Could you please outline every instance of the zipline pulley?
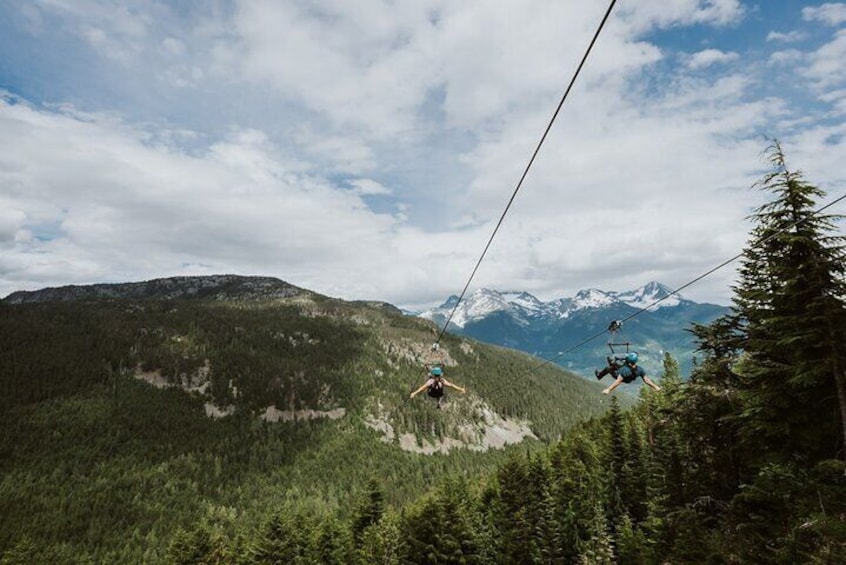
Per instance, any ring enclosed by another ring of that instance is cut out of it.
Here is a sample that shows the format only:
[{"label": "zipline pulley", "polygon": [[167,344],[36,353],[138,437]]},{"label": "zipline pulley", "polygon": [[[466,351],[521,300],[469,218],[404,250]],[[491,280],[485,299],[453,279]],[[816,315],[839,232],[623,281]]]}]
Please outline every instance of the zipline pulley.
[{"label": "zipline pulley", "polygon": [[608,325],[609,339],[607,344],[612,354],[613,355],[617,353],[614,349],[615,346],[620,347],[625,346],[625,352],[628,353],[631,343],[627,341],[619,342],[615,342],[616,334],[622,332],[622,322],[618,320],[614,320]]}]

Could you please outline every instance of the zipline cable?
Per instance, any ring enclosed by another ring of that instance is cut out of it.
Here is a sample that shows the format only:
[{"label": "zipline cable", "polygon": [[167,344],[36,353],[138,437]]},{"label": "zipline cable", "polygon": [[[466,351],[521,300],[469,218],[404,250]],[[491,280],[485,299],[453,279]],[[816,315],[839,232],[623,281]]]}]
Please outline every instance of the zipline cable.
[{"label": "zipline cable", "polygon": [[[673,290],[663,297],[642,308],[619,321],[622,324],[647,311],[667,299],[726,266],[743,256],[747,252],[743,251],[723,262],[678,288]],[[751,248],[758,247],[815,217],[825,210],[845,199],[846,194],[843,195],[826,205],[816,210],[807,216],[752,244]],[[531,369],[530,373],[605,335],[608,330],[603,330],[552,358],[547,360]]]},{"label": "zipline cable", "polygon": [[604,26],[608,19],[617,0],[611,0],[606,12],[583,56],[570,82],[535,149],[490,237],[458,299],[437,338],[435,344],[439,344],[461,302],[505,217],[517,195],[528,173],[551,129],[562,107],[585,63]]}]

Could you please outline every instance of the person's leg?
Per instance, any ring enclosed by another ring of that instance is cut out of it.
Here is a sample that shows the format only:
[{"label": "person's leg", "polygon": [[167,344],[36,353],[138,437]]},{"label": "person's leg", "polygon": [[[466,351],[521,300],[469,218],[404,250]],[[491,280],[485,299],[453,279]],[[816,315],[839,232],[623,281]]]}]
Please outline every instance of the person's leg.
[{"label": "person's leg", "polygon": [[595,375],[598,380],[602,378],[606,375],[613,372],[616,367],[614,360],[610,355],[606,357],[607,362],[607,366],[600,370],[595,370]]}]

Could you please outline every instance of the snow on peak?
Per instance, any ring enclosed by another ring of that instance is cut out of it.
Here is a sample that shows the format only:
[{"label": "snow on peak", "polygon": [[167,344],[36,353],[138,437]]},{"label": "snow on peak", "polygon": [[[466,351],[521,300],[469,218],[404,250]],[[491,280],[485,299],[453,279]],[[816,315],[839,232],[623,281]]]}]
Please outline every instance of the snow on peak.
[{"label": "snow on peak", "polygon": [[[677,306],[684,298],[678,294],[672,294],[672,289],[655,281],[651,281],[645,285],[635,290],[617,294],[617,298],[621,301],[631,306],[639,309],[649,307],[654,304],[654,308],[658,308],[672,306]],[[662,302],[655,304],[659,299]]]},{"label": "snow on peak", "polygon": [[[526,318],[544,314],[545,309],[544,304],[528,292],[511,291],[505,292],[482,288],[474,291],[465,296],[454,313],[450,323],[459,327],[464,327],[467,323],[484,318],[496,312],[506,312],[521,323],[528,323]],[[445,321],[455,307],[457,297],[452,296],[443,304],[439,307],[422,313],[421,317],[434,320],[441,317]]]},{"label": "snow on peak", "polygon": [[[546,317],[566,318],[578,310],[601,308],[622,303],[638,309],[651,306],[658,300],[665,298],[653,308],[676,306],[684,299],[678,294],[670,295],[671,289],[660,283],[653,281],[637,289],[620,293],[605,291],[593,288],[580,290],[573,298],[562,298],[547,302],[542,302],[530,293],[522,291],[499,291],[483,288],[475,290],[464,297],[450,320],[450,324],[463,328],[468,323],[485,318],[495,312],[504,312],[523,325],[529,324],[531,319]],[[455,308],[458,296],[451,296],[441,306],[421,313],[420,317],[443,323]]]},{"label": "snow on peak", "polygon": [[506,291],[501,294],[504,300],[511,304],[528,312],[540,312],[544,310],[544,303],[539,300],[534,296],[527,292],[511,291]]},{"label": "snow on peak", "polygon": [[587,308],[599,308],[613,304],[615,301],[614,295],[597,289],[591,288],[579,291],[573,299],[569,309],[570,311],[579,310]]}]

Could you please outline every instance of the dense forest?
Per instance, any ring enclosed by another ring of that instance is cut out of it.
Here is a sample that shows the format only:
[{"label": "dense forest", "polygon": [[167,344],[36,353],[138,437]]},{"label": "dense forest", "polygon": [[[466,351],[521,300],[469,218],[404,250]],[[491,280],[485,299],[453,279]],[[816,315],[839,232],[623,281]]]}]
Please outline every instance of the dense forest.
[{"label": "dense forest", "polygon": [[[282,364],[292,353],[269,359],[264,351],[275,332],[290,332],[299,313],[277,328],[285,312],[243,306],[244,317],[267,316],[259,325],[213,325],[191,312],[224,306],[180,306],[180,331],[165,339],[154,331],[172,306],[166,304],[124,314],[145,318],[142,324],[115,323],[117,306],[102,309],[103,320],[77,306],[3,310],[3,441],[0,445],[0,563],[127,562],[270,564],[558,563],[563,564],[846,563],[846,301],[843,239],[835,234],[835,217],[814,212],[824,193],[788,167],[777,143],[770,150],[772,169],[758,184],[771,198],[752,216],[753,228],[739,271],[731,312],[710,324],[690,327],[699,349],[692,374],[682,376],[672,355],[664,357],[660,392],[643,390],[635,407],[611,399],[610,410],[585,410],[582,396],[562,397],[545,371],[526,378],[520,355],[447,337],[445,346],[456,361],[450,372],[504,414],[538,420],[538,441],[495,452],[459,450],[446,456],[409,454],[386,442],[360,440],[377,432],[351,420],[271,425],[253,417],[268,401],[330,406],[343,398],[350,409],[366,410],[373,399],[356,388],[388,387],[397,399],[416,382],[387,377],[414,372],[411,359],[403,371],[389,365],[365,327],[336,321],[298,329],[338,354],[327,361],[317,351],[284,374],[306,376],[266,388],[261,363]],[[208,391],[217,401],[241,406],[232,416],[211,421],[198,419],[202,401],[175,388],[150,391],[146,384],[121,376],[141,362],[176,380],[198,371],[207,361],[220,368]],[[386,408],[396,426],[420,434],[445,433],[464,399],[454,399],[453,411],[402,402]],[[391,332],[409,335],[428,330],[417,320],[388,317]],[[60,334],[72,342],[52,342],[44,316],[76,330]],[[303,384],[317,370],[332,392]],[[574,379],[566,386],[596,395],[595,384]],[[39,372],[60,372],[65,378],[30,381]],[[67,369],[73,351],[79,358]]]},{"label": "dense forest", "polygon": [[[228,290],[223,301],[205,295],[192,299],[143,298],[131,284],[132,296],[90,297],[80,288],[81,299],[0,305],[0,509],[0,559],[4,563],[166,563],[177,532],[207,519],[228,520],[227,533],[255,531],[274,515],[308,511],[346,521],[352,514],[358,496],[378,477],[387,506],[405,505],[447,474],[474,477],[490,472],[513,452],[536,451],[584,419],[608,410],[596,384],[550,366],[531,371],[538,363],[527,355],[446,335],[436,357],[444,360],[448,378],[469,388],[467,395],[449,394],[442,411],[424,396],[408,402],[408,393],[422,382],[437,327],[385,305],[343,302],[310,293],[277,300],[242,299]],[[489,414],[530,423],[533,437],[501,449],[485,450],[481,441]],[[420,448],[451,440],[464,440],[468,446],[428,456],[398,447],[398,435],[412,435]],[[263,419],[269,407],[288,414],[341,413],[342,418]],[[372,423],[375,419],[395,431],[392,441]]]}]

